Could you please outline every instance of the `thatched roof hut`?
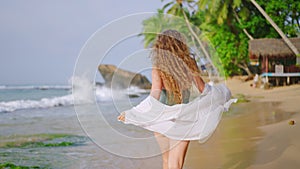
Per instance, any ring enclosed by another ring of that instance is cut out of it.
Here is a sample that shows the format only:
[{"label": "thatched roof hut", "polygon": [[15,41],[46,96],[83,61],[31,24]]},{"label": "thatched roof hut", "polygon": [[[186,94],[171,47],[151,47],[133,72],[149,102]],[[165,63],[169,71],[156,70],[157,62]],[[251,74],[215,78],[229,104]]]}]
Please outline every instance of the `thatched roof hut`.
[{"label": "thatched roof hut", "polygon": [[[278,57],[283,58],[296,57],[294,53],[292,51],[286,44],[282,39],[271,39],[265,38],[267,39],[258,39],[250,40],[249,43],[249,55],[250,59],[258,59],[261,57],[270,57],[274,58]],[[300,38],[289,38],[291,42],[295,45],[295,46],[300,52]]]},{"label": "thatched roof hut", "polygon": [[[275,70],[276,65],[283,65],[284,67],[284,72],[299,72],[298,68],[294,67],[296,66],[297,58],[295,54],[293,52],[286,44],[282,39],[257,39],[253,40],[249,40],[249,57],[251,61],[251,65],[253,63],[256,65],[260,65],[261,67],[261,72],[274,72]],[[300,38],[290,38],[290,41],[294,44],[296,48],[300,51]]]}]

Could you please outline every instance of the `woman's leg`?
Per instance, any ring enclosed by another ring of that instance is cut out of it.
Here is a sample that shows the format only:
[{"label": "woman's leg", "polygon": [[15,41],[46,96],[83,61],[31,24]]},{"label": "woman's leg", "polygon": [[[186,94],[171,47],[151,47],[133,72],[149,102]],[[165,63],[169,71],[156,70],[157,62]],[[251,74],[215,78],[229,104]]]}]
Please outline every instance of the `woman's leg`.
[{"label": "woman's leg", "polygon": [[169,158],[168,161],[168,165],[169,169],[182,169],[184,162],[185,157],[188,147],[190,141],[185,141],[171,140],[170,138],[170,149],[168,154]]},{"label": "woman's leg", "polygon": [[169,148],[169,138],[168,138],[165,136],[159,133],[154,132],[154,136],[155,136],[158,143],[160,147],[162,153],[163,165],[163,169],[169,169],[168,166],[168,162],[169,154],[168,156],[169,152],[168,154]]}]

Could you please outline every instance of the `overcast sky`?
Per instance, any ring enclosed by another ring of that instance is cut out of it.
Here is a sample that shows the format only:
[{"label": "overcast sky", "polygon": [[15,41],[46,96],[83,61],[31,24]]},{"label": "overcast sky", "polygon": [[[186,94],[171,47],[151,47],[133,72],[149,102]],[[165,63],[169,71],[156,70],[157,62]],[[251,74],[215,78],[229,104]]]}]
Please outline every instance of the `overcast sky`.
[{"label": "overcast sky", "polygon": [[[80,50],[91,35],[104,25],[115,19],[131,14],[141,12],[155,12],[164,4],[159,0],[83,0],[14,0],[1,0],[0,3],[0,64],[0,85],[11,84],[67,84],[68,80],[72,75],[75,63]],[[140,41],[138,45],[143,46]]]}]

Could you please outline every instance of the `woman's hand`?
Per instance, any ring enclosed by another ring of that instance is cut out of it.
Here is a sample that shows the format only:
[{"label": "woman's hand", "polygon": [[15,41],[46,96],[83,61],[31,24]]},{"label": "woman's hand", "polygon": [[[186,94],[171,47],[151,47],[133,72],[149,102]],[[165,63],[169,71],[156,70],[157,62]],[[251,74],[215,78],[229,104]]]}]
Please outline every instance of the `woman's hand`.
[{"label": "woman's hand", "polygon": [[125,122],[125,112],[123,112],[118,116],[118,120],[124,122]]}]

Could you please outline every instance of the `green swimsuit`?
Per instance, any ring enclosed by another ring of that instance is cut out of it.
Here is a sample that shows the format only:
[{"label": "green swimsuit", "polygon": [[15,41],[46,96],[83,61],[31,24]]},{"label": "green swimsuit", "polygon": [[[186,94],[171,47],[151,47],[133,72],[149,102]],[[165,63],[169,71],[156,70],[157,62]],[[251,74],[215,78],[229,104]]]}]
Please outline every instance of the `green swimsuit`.
[{"label": "green swimsuit", "polygon": [[[171,94],[171,99],[173,94],[171,92],[167,92],[164,88],[161,92],[159,101],[164,104],[171,106],[176,104],[175,102],[174,104],[174,99],[172,99],[168,100],[167,94]],[[189,89],[185,89],[187,90],[183,90],[182,93],[183,99],[182,103],[188,103],[189,101],[190,96],[190,92]]]}]

